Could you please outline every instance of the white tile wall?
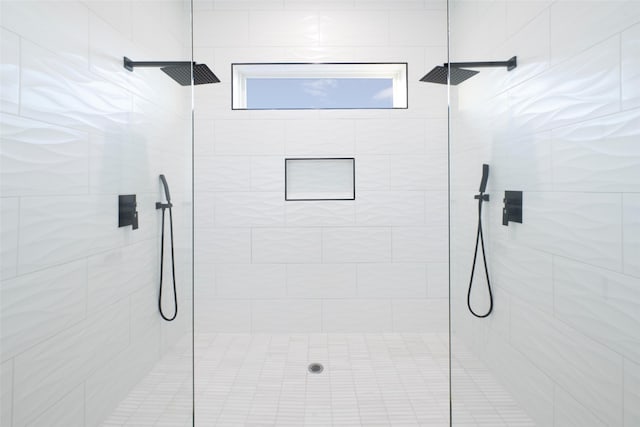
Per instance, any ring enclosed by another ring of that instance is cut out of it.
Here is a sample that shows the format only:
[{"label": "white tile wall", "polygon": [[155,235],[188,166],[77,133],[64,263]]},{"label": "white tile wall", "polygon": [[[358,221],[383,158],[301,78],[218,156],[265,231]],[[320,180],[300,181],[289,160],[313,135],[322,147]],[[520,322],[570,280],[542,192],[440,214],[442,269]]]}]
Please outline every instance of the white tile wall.
[{"label": "white tile wall", "polygon": [[320,332],[322,315],[321,302],[316,300],[295,300],[283,299],[277,300],[272,299],[268,300],[256,300],[252,301],[251,329],[253,333],[298,333],[306,331]]},{"label": "white tile wall", "polygon": [[0,93],[0,104],[2,111],[13,114],[17,114],[19,107],[19,86],[20,82],[19,59],[20,55],[19,48],[19,38],[15,33],[2,29],[0,35],[0,43],[1,79],[3,83]]},{"label": "white tile wall", "polygon": [[357,292],[357,277],[356,265],[350,264],[291,264],[287,266],[287,293],[289,297],[308,298],[352,298],[356,296]]},{"label": "white tile wall", "polygon": [[364,298],[426,298],[427,294],[427,267],[423,264],[360,264],[358,267],[358,294]]},{"label": "white tile wall", "polygon": [[390,262],[391,258],[391,228],[348,228],[344,227],[342,228],[325,228],[322,232],[322,261],[328,263],[348,263],[367,262],[371,263]]},{"label": "white tile wall", "polygon": [[13,384],[13,360],[11,359],[0,364],[0,419],[3,425],[11,425],[12,414]]},{"label": "white tile wall", "polygon": [[[197,319],[202,319],[201,331],[225,332],[225,325],[234,331],[257,332],[256,325],[264,325],[264,331],[292,332],[285,328],[288,315],[290,328],[310,327],[309,331],[377,331],[436,331],[446,327],[441,323],[427,321],[418,313],[430,303],[447,308],[441,298],[447,296],[446,254],[447,154],[446,88],[430,88],[418,81],[427,63],[446,61],[446,1],[363,1],[289,0],[262,2],[199,2],[194,31],[196,55],[212,62],[223,84],[196,91],[196,205],[196,216],[196,294],[208,299],[198,303]],[[409,108],[405,110],[237,111],[230,110],[230,64],[242,62],[408,62]],[[356,195],[355,201],[284,202],[284,157],[355,157]],[[421,304],[410,309],[423,320],[411,321],[410,316],[394,321],[391,315],[392,299],[421,298]],[[370,320],[373,298],[389,310],[383,322]],[[300,319],[298,304],[323,311],[323,318]],[[353,307],[357,314],[338,313],[332,321],[324,312],[326,303],[340,311]],[[264,308],[275,298],[283,305],[283,313]],[[286,268],[286,288],[281,288],[281,267]],[[407,227],[399,237],[396,228]],[[380,265],[381,270],[366,270]],[[428,270],[432,280],[427,284]]]},{"label": "white tile wall", "polygon": [[622,103],[623,109],[628,109],[640,106],[640,91],[638,81],[640,77],[640,44],[640,25],[635,25],[622,33],[622,88]]},{"label": "white tile wall", "polygon": [[16,356],[35,344],[68,328],[84,319],[86,315],[87,275],[87,260],[81,260],[4,281],[1,288],[2,301],[1,305],[2,331],[2,339],[1,352],[3,361]]},{"label": "white tile wall", "polygon": [[[0,130],[1,296],[2,401],[0,423],[4,426],[63,426],[100,425],[116,404],[159,359],[168,348],[189,329],[185,322],[169,327],[158,320],[157,305],[159,216],[153,205],[161,195],[157,175],[164,172],[169,178],[175,205],[178,293],[183,299],[191,282],[183,263],[190,264],[183,251],[191,245],[188,218],[190,214],[190,93],[157,70],[125,71],[121,65],[124,54],[137,60],[190,58],[188,2],[172,1],[153,4],[144,2],[2,1],[0,16],[1,60]],[[139,230],[117,228],[117,194],[138,195]],[[190,304],[182,305],[180,319],[189,319]],[[189,407],[181,410],[188,417]]]},{"label": "white tile wall", "polygon": [[[464,349],[455,343],[464,343],[493,371],[538,425],[634,425],[638,415],[627,409],[636,406],[635,377],[640,342],[635,325],[639,306],[637,248],[640,205],[636,204],[638,159],[636,144],[639,136],[637,99],[639,2],[631,1],[574,1],[472,2],[453,0],[451,5],[451,54],[455,61],[473,57],[502,58],[518,55],[518,68],[512,71],[484,70],[452,91],[451,179],[456,191],[452,193],[452,327],[458,340],[453,340],[453,355]],[[469,201],[477,189],[481,162],[491,164],[489,184],[490,201],[484,212],[485,237],[496,306],[490,318],[479,320],[467,315],[465,307],[476,213]],[[523,224],[501,225],[502,191],[524,190]],[[477,423],[492,423],[491,413],[473,412]],[[454,374],[452,390],[454,397],[466,392]],[[461,368],[472,372],[474,364],[463,360]],[[454,421],[464,415],[454,409]]]},{"label": "white tile wall", "polygon": [[623,199],[623,247],[624,269],[625,273],[636,277],[640,277],[640,215],[637,214],[640,212],[640,195],[636,194],[624,194]]},{"label": "white tile wall", "polygon": [[322,331],[330,333],[346,333],[359,331],[372,333],[389,332],[393,331],[392,320],[391,301],[387,299],[359,299],[357,300],[325,300],[322,304]]},{"label": "white tile wall", "polygon": [[632,426],[640,422],[640,372],[640,364],[639,364],[626,360],[624,362],[624,406],[625,410],[624,415],[624,427]]},{"label": "white tile wall", "polygon": [[19,217],[19,198],[2,198],[0,201],[0,220],[1,224],[0,231],[0,277],[4,280],[12,277],[17,274],[17,260]]}]

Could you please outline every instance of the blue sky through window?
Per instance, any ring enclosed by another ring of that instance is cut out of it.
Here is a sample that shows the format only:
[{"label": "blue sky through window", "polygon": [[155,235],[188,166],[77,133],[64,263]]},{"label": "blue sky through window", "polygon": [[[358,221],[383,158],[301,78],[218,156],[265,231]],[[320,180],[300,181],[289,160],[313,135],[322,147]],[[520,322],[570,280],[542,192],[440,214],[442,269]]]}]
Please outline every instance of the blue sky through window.
[{"label": "blue sky through window", "polygon": [[265,78],[248,78],[246,81],[247,109],[308,109],[393,108],[393,80],[388,78]]}]

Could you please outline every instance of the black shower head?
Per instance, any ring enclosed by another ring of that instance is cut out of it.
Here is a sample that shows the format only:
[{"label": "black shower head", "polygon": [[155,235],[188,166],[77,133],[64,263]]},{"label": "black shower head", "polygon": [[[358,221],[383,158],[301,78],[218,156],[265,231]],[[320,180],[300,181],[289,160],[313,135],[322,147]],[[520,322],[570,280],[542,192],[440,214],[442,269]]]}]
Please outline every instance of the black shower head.
[{"label": "black shower head", "polygon": [[[172,78],[182,86],[187,86],[191,85],[191,67],[189,63],[185,65],[175,66],[170,66],[161,68],[162,71]],[[196,85],[212,83],[219,83],[220,81],[215,74],[211,71],[207,65],[193,63],[193,84]]]},{"label": "black shower head", "polygon": [[[447,85],[448,82],[449,66],[436,66],[436,67],[419,80],[420,81]],[[451,67],[450,80],[451,85],[457,85],[479,73],[478,71],[471,70],[454,67]]]},{"label": "black shower head", "polygon": [[193,66],[193,84],[196,85],[212,83],[219,83],[220,81],[215,74],[211,71],[207,65],[203,64],[198,64],[194,62],[178,61],[173,62],[169,61],[135,62],[124,56],[123,61],[124,68],[129,71],[133,71],[134,67],[161,67],[162,71],[168,75],[182,86],[187,86],[191,85],[191,71]]},{"label": "black shower head", "polygon": [[432,70],[420,79],[419,81],[442,84],[447,84],[449,75],[451,85],[457,85],[479,73],[477,71],[465,69],[468,68],[479,68],[506,67],[509,72],[517,67],[517,57],[515,56],[506,61],[469,62],[446,63],[441,66],[437,66]]}]

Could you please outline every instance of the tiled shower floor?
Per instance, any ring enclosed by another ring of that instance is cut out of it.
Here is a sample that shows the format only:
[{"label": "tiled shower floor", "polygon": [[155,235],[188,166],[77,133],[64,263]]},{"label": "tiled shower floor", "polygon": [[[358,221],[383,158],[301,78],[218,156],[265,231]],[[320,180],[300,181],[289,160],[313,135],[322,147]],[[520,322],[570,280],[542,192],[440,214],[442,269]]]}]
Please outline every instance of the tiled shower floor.
[{"label": "tiled shower floor", "polygon": [[[196,336],[196,426],[422,426],[437,427],[449,425],[448,361],[448,344],[446,335],[424,334],[302,334],[283,335],[216,334]],[[190,426],[190,351],[183,347],[166,356],[118,407],[104,425],[109,426]],[[473,379],[462,370],[454,360],[454,373],[461,397],[454,408],[455,426],[530,426],[534,425],[489,374],[479,376],[474,363]],[[308,374],[307,367],[310,362],[321,362],[326,369],[320,374]],[[477,384],[478,378],[482,378],[483,384]]]}]

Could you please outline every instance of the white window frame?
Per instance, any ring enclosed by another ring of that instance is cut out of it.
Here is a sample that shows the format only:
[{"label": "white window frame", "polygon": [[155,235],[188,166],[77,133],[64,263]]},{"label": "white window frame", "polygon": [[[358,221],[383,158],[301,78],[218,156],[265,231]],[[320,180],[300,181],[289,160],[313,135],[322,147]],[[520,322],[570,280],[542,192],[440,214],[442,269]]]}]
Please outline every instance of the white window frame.
[{"label": "white window frame", "polygon": [[246,83],[248,78],[381,78],[392,79],[393,85],[393,109],[408,109],[408,96],[407,63],[232,63],[232,110],[247,109],[247,102]]}]

